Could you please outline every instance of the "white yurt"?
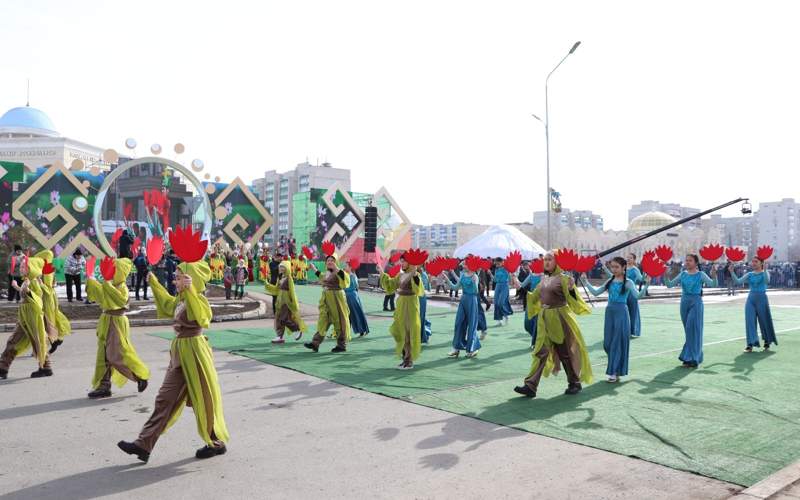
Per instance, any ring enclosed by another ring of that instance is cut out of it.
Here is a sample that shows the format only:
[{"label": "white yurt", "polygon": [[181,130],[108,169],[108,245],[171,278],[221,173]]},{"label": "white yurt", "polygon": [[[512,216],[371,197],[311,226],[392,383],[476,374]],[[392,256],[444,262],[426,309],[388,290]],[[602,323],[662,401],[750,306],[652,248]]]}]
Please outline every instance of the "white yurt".
[{"label": "white yurt", "polygon": [[545,249],[515,227],[508,225],[496,225],[490,227],[483,233],[457,248],[454,253],[455,258],[464,258],[470,254],[482,257],[497,258],[504,258],[511,252],[518,249],[524,260],[532,260],[545,253]]}]

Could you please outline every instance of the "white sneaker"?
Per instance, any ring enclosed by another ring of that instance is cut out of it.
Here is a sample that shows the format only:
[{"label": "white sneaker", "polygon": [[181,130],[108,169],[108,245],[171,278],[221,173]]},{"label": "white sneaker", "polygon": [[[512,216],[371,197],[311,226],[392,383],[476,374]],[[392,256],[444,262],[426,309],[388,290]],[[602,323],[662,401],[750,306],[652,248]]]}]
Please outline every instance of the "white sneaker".
[{"label": "white sneaker", "polygon": [[503,322],[503,326],[506,326],[507,325],[509,321],[508,317],[504,317],[503,321],[501,322]]},{"label": "white sneaker", "polygon": [[458,358],[460,354],[460,351],[456,350],[449,352],[447,356],[447,357],[454,358]]},{"label": "white sneaker", "polygon": [[609,383],[615,383],[619,381],[619,380],[618,376],[614,375],[609,375],[607,381]]},{"label": "white sneaker", "polygon": [[303,332],[301,331],[299,331],[295,334],[294,339],[295,341],[299,341],[302,337],[303,336]]},{"label": "white sneaker", "polygon": [[501,321],[497,321],[495,325],[497,327],[501,327],[503,326],[503,322]]},{"label": "white sneaker", "polygon": [[397,369],[402,370],[411,370],[413,369],[413,365],[405,365],[401,364]]},{"label": "white sneaker", "polygon": [[472,358],[477,357],[478,353],[477,349],[476,351],[470,352],[469,351],[466,355],[467,358]]},{"label": "white sneaker", "polygon": [[282,344],[286,341],[281,337],[276,338],[272,339],[271,343],[276,344]]}]

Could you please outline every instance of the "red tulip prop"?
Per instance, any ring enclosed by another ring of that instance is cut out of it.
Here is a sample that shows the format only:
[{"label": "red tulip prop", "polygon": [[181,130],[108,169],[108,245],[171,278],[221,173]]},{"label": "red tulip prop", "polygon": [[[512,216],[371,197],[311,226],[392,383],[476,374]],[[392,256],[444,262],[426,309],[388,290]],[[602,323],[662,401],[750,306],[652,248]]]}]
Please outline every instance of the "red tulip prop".
[{"label": "red tulip prop", "polygon": [[724,253],[725,248],[718,244],[709,244],[700,249],[699,253],[701,257],[707,261],[713,262],[721,258]]}]

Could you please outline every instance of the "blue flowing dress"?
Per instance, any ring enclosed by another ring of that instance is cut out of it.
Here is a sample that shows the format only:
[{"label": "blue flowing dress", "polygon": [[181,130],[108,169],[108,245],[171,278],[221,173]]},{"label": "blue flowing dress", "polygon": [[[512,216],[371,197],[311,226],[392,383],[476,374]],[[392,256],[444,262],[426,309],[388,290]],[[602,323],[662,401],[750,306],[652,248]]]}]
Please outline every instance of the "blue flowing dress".
[{"label": "blue flowing dress", "polygon": [[500,266],[494,273],[495,288],[494,293],[494,321],[500,321],[513,314],[510,302],[509,285],[510,276],[507,270]]},{"label": "blue flowing dress", "polygon": [[345,289],[345,294],[346,300],[350,313],[349,317],[350,321],[351,331],[361,335],[365,335],[369,333],[369,329],[368,324],[358,292],[358,279],[353,272],[350,275],[350,283],[349,287]]},{"label": "blue flowing dress", "polygon": [[681,320],[683,324],[685,333],[685,342],[678,359],[688,365],[696,366],[703,362],[703,337],[704,307],[702,297],[702,286],[717,287],[717,279],[712,279],[705,273],[701,271],[691,274],[686,271],[683,271],[671,280],[665,277],[665,285],[670,288],[680,284],[682,288],[680,308]]},{"label": "blue flowing dress", "polygon": [[749,284],[749,292],[745,308],[746,338],[748,347],[760,347],[758,332],[759,328],[765,346],[777,343],[770,307],[766,292],[769,281],[769,274],[766,270],[761,272],[748,272],[740,278],[734,275],[733,278],[737,285]]},{"label": "blue flowing dress", "polygon": [[[453,289],[462,291],[454,326],[454,335],[452,345],[454,351],[466,350],[469,353],[474,352],[481,348],[479,337],[477,333],[479,329],[479,317],[482,310],[479,303],[478,290],[478,280],[476,275],[468,276],[466,272],[463,272],[456,283],[451,282]],[[484,328],[485,326],[485,316],[484,318]]]},{"label": "blue flowing dress", "polygon": [[605,313],[603,346],[607,356],[607,367],[606,374],[610,376],[624,376],[628,375],[630,337],[630,315],[628,307],[629,302],[628,296],[634,295],[637,300],[647,292],[647,286],[639,293],[632,279],[626,278],[625,282],[612,280],[598,288],[593,287],[586,279],[584,283],[591,294],[597,297],[607,290],[609,296]]},{"label": "blue flowing dress", "polygon": [[[633,337],[640,337],[641,333],[641,323],[638,299],[640,295],[627,294],[627,303],[630,321],[630,335]],[[640,270],[636,267],[632,267],[628,266],[626,270],[626,277],[634,282],[634,286],[642,282],[643,276]],[[607,268],[603,267],[606,278],[610,279],[613,275]]]},{"label": "blue flowing dress", "polygon": [[[532,318],[528,318],[527,309],[524,315],[524,327],[531,337],[531,346],[535,345],[538,328],[538,315],[534,315]],[[541,276],[531,273],[520,283],[520,287],[523,288],[527,286],[530,294],[534,291],[541,281]]]},{"label": "blue flowing dress", "polygon": [[427,274],[424,270],[420,270],[420,274],[423,286],[423,294],[419,296],[420,316],[421,331],[420,334],[422,343],[427,343],[431,335],[431,323],[426,319],[427,299],[427,295],[424,293],[431,290],[429,278]]}]

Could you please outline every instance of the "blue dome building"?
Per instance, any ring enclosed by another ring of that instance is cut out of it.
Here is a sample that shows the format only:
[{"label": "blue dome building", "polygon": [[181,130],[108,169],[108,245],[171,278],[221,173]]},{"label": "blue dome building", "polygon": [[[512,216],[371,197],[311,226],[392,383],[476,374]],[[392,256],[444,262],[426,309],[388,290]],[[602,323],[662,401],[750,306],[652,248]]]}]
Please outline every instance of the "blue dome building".
[{"label": "blue dome building", "polygon": [[0,136],[10,137],[21,136],[58,137],[60,135],[52,121],[43,111],[29,106],[12,108],[0,117]]}]

